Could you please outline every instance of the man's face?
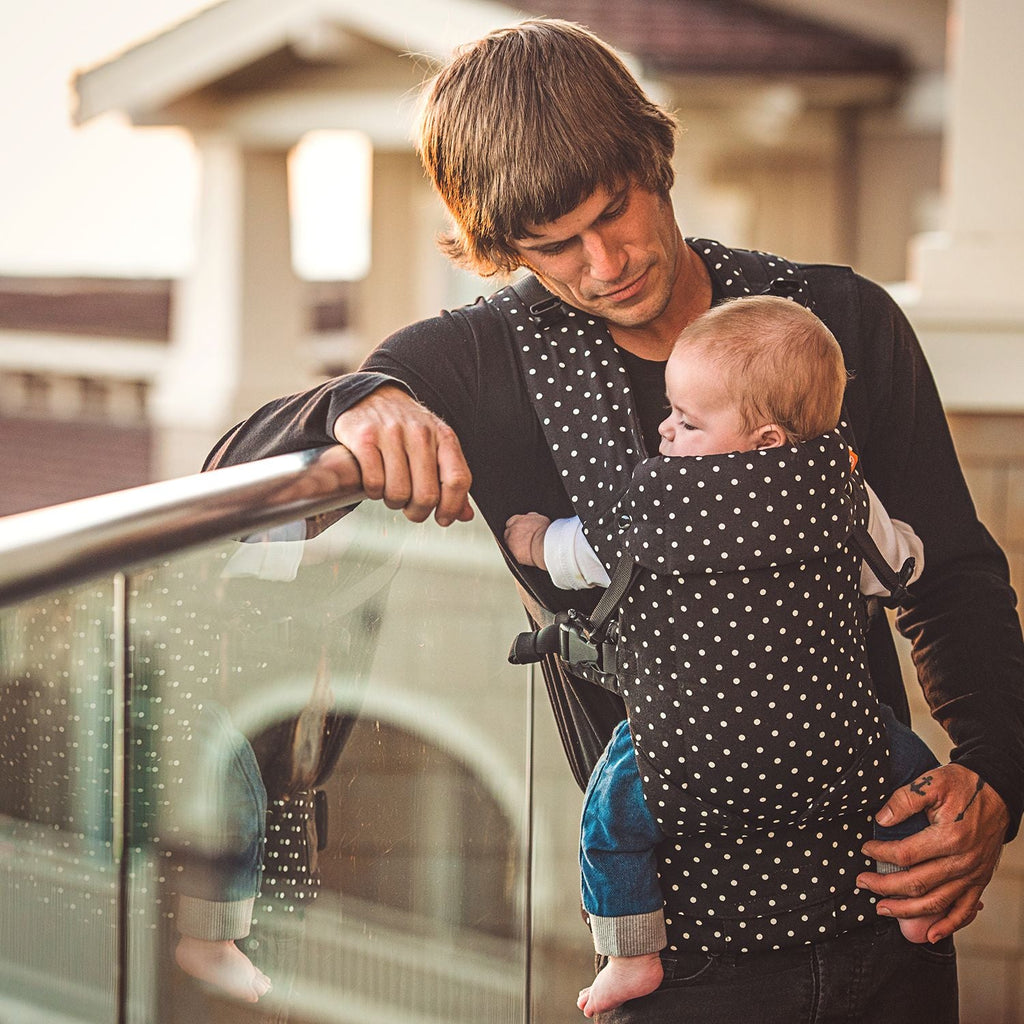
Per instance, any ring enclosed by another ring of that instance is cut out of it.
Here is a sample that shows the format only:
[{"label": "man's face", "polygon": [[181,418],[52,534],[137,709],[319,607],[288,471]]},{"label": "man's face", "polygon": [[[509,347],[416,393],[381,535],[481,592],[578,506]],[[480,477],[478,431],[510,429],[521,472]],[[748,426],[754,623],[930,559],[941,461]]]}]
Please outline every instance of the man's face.
[{"label": "man's face", "polygon": [[552,293],[579,309],[607,320],[611,324],[631,328],[649,325],[663,314],[669,304],[679,269],[680,236],[669,200],[631,185],[613,193],[600,188],[570,212],[551,222],[529,226],[528,235],[513,242],[516,252]]}]

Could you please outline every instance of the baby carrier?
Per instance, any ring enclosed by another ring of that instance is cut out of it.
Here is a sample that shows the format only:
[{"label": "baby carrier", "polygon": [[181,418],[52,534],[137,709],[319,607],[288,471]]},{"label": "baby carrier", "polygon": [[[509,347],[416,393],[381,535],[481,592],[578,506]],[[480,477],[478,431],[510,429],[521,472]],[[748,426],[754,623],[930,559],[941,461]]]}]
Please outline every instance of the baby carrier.
[{"label": "baby carrier", "polygon": [[[652,812],[668,834],[724,832],[807,821],[880,806],[887,795],[884,771],[874,787],[864,781],[886,757],[866,663],[858,583],[861,552],[866,548],[874,561],[877,550],[866,534],[867,496],[859,474],[850,471],[847,445],[838,431],[795,447],[690,459],[644,460],[635,468],[631,487],[609,513],[619,526],[623,551],[611,585],[591,617],[572,610],[557,617],[554,626],[518,637],[509,659],[521,663],[552,652],[624,698]],[[913,566],[910,560],[900,574],[884,573],[899,595]]]},{"label": "baby carrier", "polygon": [[[659,854],[670,947],[715,951],[766,948],[834,935],[873,917],[872,896],[854,889],[855,874],[871,866],[858,849],[870,835],[872,814],[887,798],[887,746],[864,656],[858,579],[861,554],[847,540],[866,537],[867,494],[850,464],[847,444],[839,431],[798,447],[704,458],[645,460],[622,360],[603,325],[579,311],[566,308],[529,280],[492,297],[519,342],[521,366],[552,451],[589,541],[614,578],[593,614],[561,613],[551,627],[518,637],[511,657],[520,663],[556,650],[574,673],[619,693],[626,705],[647,803],[669,838]],[[740,255],[711,242],[690,242],[712,260],[725,295],[751,293]],[[762,254],[745,254],[778,275],[770,290],[806,300],[801,279],[790,264]]]}]

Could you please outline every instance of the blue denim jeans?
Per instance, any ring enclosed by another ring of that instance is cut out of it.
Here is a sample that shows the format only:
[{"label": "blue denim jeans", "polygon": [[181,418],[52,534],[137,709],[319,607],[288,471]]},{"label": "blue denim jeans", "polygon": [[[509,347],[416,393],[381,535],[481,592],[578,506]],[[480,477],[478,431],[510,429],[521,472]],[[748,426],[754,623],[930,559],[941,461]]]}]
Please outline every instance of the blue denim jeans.
[{"label": "blue denim jeans", "polygon": [[655,848],[665,837],[646,805],[627,721],[623,720],[616,728],[591,775],[585,795],[581,829],[580,851],[582,903],[588,913],[604,917],[618,917],[649,913],[662,908],[663,899],[658,880]]},{"label": "blue denim jeans", "polygon": [[[663,902],[658,880],[654,847],[666,837],[646,806],[627,721],[618,724],[587,785],[582,818],[580,851],[582,903],[587,912],[604,918],[644,914],[660,909]],[[939,764],[925,743],[909,728],[898,721],[889,707],[881,704],[880,717],[887,731],[890,752],[890,782],[894,791]],[[902,839],[919,831],[929,824],[923,811],[892,827],[875,827],[875,837],[886,840]]]},{"label": "blue denim jeans", "polygon": [[656,992],[593,1018],[600,1024],[842,1024],[956,1024],[959,1019],[956,956],[952,938],[934,945],[910,943],[903,937],[895,920],[878,918],[875,922],[825,942],[757,953],[713,955],[685,952],[662,957],[666,979]]},{"label": "blue denim jeans", "polygon": [[210,755],[203,763],[208,773],[194,780],[194,785],[202,789],[210,805],[220,809],[220,819],[200,823],[192,839],[194,851],[180,885],[182,893],[215,902],[228,902],[252,899],[259,893],[262,878],[267,806],[266,791],[254,751],[246,737],[235,728],[227,712],[213,701],[207,701],[193,723],[193,743],[197,749]]},{"label": "blue denim jeans", "polygon": [[[921,738],[907,726],[898,721],[888,705],[880,704],[880,717],[887,730],[890,752],[890,780],[893,790],[913,782],[920,776],[937,767],[939,762]],[[891,826],[875,826],[875,838],[888,841],[902,839],[919,832],[929,824],[926,813],[919,812],[907,820]]]}]

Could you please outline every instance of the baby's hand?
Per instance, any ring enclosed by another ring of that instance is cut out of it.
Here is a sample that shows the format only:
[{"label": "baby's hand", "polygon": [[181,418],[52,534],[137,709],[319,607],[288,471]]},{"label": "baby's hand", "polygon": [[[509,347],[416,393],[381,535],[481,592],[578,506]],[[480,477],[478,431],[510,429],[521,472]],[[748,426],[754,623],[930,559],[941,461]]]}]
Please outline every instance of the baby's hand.
[{"label": "baby's hand", "polygon": [[514,558],[521,564],[546,569],[544,557],[544,536],[552,520],[534,511],[525,514],[512,516],[507,520],[504,536],[505,541]]}]

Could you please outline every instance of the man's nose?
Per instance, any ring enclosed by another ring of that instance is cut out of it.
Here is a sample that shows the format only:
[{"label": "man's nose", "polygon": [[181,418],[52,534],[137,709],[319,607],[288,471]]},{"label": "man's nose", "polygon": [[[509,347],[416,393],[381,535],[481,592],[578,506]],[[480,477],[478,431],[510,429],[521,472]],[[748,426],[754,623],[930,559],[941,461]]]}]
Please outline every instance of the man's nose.
[{"label": "man's nose", "polygon": [[612,283],[618,281],[625,268],[627,257],[624,249],[596,231],[584,237],[584,249],[590,276],[595,280]]},{"label": "man's nose", "polygon": [[661,437],[667,440],[671,440],[672,427],[671,416],[667,416],[658,426],[658,432]]}]

